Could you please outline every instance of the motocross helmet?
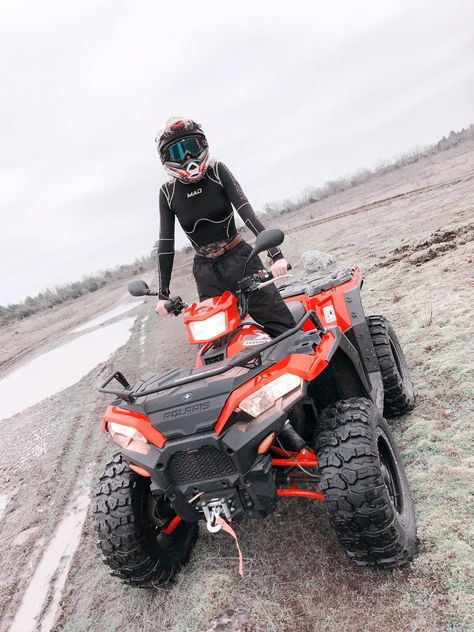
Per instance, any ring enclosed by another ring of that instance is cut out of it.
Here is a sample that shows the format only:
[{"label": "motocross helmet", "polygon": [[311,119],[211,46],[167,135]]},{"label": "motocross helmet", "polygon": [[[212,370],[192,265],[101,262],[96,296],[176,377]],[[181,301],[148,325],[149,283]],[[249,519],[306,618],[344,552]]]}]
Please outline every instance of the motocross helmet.
[{"label": "motocross helmet", "polygon": [[185,183],[198,182],[205,174],[208,165],[209,153],[207,140],[202,129],[201,125],[192,120],[179,117],[173,117],[166,122],[165,126],[158,134],[155,140],[161,161],[167,173]]}]

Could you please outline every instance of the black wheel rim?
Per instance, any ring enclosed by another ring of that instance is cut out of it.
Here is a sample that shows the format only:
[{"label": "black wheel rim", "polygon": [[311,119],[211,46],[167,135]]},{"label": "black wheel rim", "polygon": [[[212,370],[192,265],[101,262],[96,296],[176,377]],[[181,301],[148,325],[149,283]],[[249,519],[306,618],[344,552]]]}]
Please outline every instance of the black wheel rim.
[{"label": "black wheel rim", "polygon": [[387,490],[389,496],[397,512],[401,514],[403,510],[403,500],[401,483],[395,458],[391,449],[390,445],[387,440],[383,435],[380,435],[378,442],[378,448],[383,482]]},{"label": "black wheel rim", "polygon": [[146,486],[142,491],[142,511],[148,525],[150,531],[162,547],[172,547],[180,537],[181,532],[180,525],[170,534],[165,534],[161,532],[167,527],[176,515],[168,498],[164,495],[154,496],[150,493],[149,486]]}]

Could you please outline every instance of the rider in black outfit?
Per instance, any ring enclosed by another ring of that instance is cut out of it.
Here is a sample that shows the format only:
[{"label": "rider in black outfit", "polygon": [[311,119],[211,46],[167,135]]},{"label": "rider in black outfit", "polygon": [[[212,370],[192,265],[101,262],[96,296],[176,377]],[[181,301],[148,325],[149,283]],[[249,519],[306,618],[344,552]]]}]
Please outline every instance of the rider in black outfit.
[{"label": "rider in black outfit", "polygon": [[[208,161],[208,144],[200,125],[186,119],[170,120],[157,139],[158,150],[165,169],[174,178],[160,188],[160,235],[158,245],[159,300],[156,310],[160,315],[167,315],[165,303],[169,296],[169,289],[174,256],[174,234],[176,217],[195,249],[193,272],[196,280],[200,300],[220,295],[226,290],[236,293],[238,281],[242,278],[245,261],[252,249],[241,237],[235,227],[234,208],[255,235],[264,230],[240,186],[226,166],[222,162]],[[249,301],[249,314],[274,337],[295,324],[292,315],[273,284],[252,294]],[[287,264],[279,248],[275,248],[267,252],[272,262],[271,269],[275,277],[281,276],[287,272]],[[248,266],[248,273],[256,272],[264,267],[259,258],[254,258]]]}]

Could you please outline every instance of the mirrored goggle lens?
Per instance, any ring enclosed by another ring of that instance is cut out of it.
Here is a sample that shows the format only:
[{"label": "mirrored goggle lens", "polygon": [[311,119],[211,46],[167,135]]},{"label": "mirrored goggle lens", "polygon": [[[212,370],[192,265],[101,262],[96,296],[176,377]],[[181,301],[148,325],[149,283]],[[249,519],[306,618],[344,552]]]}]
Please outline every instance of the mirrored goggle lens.
[{"label": "mirrored goggle lens", "polygon": [[173,162],[182,162],[187,156],[194,157],[198,156],[201,151],[201,144],[197,138],[186,138],[169,146],[166,151],[167,159]]}]

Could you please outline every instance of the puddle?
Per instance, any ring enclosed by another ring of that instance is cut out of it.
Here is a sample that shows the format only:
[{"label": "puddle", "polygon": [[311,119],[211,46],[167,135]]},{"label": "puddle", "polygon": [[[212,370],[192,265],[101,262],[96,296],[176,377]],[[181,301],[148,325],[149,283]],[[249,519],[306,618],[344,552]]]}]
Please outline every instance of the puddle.
[{"label": "puddle", "polygon": [[128,341],[136,317],[131,317],[83,335],[43,354],[13,372],[0,381],[0,420],[7,418],[52,395],[77,382],[93,368],[100,363],[105,362],[113,352]]},{"label": "puddle", "polygon": [[[58,608],[62,592],[72,561],[73,556],[78,546],[83,524],[85,520],[90,499],[89,494],[90,474],[89,470],[77,487],[73,498],[67,507],[63,518],[54,532],[51,540],[44,552],[28,585],[11,626],[8,632],[33,632],[38,629],[42,632],[48,632],[52,629]],[[43,608],[48,600],[47,608]]]},{"label": "puddle", "polygon": [[144,300],[140,300],[130,303],[122,304],[103,313],[91,320],[86,322],[79,326],[71,330],[71,333],[77,333],[89,329],[96,327],[115,317],[125,313],[143,304]]},{"label": "puddle", "polygon": [[0,520],[2,519],[6,508],[10,499],[10,497],[6,495],[2,494],[0,494]]},{"label": "puddle", "polygon": [[146,336],[144,324],[148,320],[149,316],[147,315],[141,319],[141,332],[139,340],[140,347],[144,345],[146,340]]},{"label": "puddle", "polygon": [[12,542],[12,546],[22,546],[38,531],[38,527],[31,527],[21,532],[16,536]]}]

